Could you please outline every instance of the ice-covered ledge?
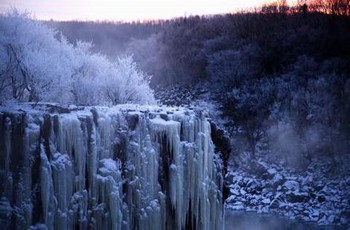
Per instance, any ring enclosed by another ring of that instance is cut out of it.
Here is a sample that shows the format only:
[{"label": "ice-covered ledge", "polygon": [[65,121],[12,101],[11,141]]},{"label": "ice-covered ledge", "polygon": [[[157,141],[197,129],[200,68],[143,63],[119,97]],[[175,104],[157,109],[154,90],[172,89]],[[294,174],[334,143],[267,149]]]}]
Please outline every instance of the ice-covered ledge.
[{"label": "ice-covered ledge", "polygon": [[52,104],[18,104],[9,106],[0,106],[0,178],[2,186],[0,188],[0,225],[7,227],[26,228],[33,226],[54,229],[92,228],[115,229],[221,229],[223,224],[222,215],[222,175],[211,138],[210,124],[204,112],[190,109],[131,105],[123,105],[112,107],[63,107]]}]

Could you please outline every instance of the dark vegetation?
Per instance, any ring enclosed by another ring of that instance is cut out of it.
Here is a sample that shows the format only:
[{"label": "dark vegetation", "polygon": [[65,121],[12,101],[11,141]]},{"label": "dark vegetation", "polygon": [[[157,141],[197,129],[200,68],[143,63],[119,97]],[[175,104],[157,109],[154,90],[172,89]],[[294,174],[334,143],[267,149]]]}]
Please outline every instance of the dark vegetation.
[{"label": "dark vegetation", "polygon": [[106,54],[111,58],[122,53],[131,53],[141,69],[152,76],[151,85],[158,93],[158,98],[166,104],[186,102],[186,98],[178,99],[183,89],[192,98],[214,105],[221,114],[225,128],[233,138],[235,151],[248,153],[253,160],[258,152],[270,150],[276,154],[271,157],[287,165],[302,168],[314,159],[326,157],[335,165],[342,163],[342,158],[350,154],[350,1],[315,1],[311,4],[301,4],[295,7],[288,7],[282,1],[264,7],[254,12],[200,17],[194,16],[165,21],[125,24],[82,22],[47,22],[57,27],[72,43],[77,39],[86,39],[95,43],[95,50]]}]

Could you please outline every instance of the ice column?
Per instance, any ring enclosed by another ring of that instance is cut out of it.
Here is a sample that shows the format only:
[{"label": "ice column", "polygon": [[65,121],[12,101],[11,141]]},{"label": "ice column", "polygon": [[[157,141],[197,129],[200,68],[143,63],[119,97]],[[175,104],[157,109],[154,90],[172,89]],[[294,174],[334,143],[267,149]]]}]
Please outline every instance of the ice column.
[{"label": "ice column", "polygon": [[109,108],[105,107],[83,108],[73,111],[65,110],[51,111],[43,105],[40,109],[16,110],[0,107],[0,228],[23,229],[33,226],[50,229],[130,229],[205,229],[222,229],[222,182],[221,167],[217,161],[211,137],[210,125],[204,112],[175,108],[146,107],[125,105]]}]

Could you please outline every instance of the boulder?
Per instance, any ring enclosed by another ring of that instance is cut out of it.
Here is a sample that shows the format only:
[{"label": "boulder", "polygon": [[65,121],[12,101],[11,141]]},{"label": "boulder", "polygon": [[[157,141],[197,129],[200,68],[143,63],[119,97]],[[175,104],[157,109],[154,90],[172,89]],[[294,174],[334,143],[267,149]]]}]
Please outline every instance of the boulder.
[{"label": "boulder", "polygon": [[293,180],[289,180],[287,181],[283,184],[283,188],[287,189],[286,190],[295,192],[299,191],[300,187],[299,183],[296,181]]},{"label": "boulder", "polygon": [[293,192],[295,193],[290,193],[286,195],[286,198],[288,202],[295,203],[304,203],[309,201],[310,200],[310,196],[306,193],[301,193]]}]

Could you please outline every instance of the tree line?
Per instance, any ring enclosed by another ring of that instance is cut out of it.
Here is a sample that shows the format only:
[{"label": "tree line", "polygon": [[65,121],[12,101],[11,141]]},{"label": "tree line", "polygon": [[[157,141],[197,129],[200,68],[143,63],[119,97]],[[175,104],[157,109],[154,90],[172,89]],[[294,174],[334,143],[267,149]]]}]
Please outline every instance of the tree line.
[{"label": "tree line", "polygon": [[350,14],[350,0],[298,0],[295,5],[291,6],[287,4],[287,0],[277,0],[279,1],[272,2],[264,5],[260,8],[256,10],[262,13],[277,13],[290,14],[301,13],[316,12],[334,15],[338,15],[349,16]]},{"label": "tree line", "polygon": [[[156,90],[156,98],[166,104],[171,104],[177,96],[182,99],[177,101],[185,101],[181,95],[182,89],[191,92],[192,102],[214,107],[223,120],[223,124],[232,137],[237,151],[248,151],[254,159],[257,151],[266,148],[277,154],[276,159],[282,159],[289,164],[297,164],[301,162],[308,162],[315,158],[326,156],[338,163],[342,155],[350,153],[350,76],[350,18],[344,14],[332,14],[319,10],[312,10],[310,2],[303,2],[300,7],[307,3],[307,10],[290,11],[283,13],[280,7],[278,12],[261,10],[257,11],[224,15],[183,17],[170,20],[144,23],[122,24],[118,23],[74,22],[48,22],[50,26],[59,27],[70,43],[77,45],[76,40],[79,39],[94,43],[92,56],[99,52],[107,55],[112,61],[122,54],[132,56],[140,70],[147,76],[152,76],[149,82],[152,88]],[[77,68],[78,73],[92,73],[88,68]],[[177,90],[167,90],[175,85]],[[172,93],[167,95],[159,92],[163,91]],[[101,75],[97,71],[93,76]],[[85,90],[93,86],[86,85]]]},{"label": "tree line", "polygon": [[294,14],[268,13],[263,12],[221,15],[206,17],[196,16],[176,19],[163,26],[159,31],[145,39],[132,39],[128,45],[128,49],[143,70],[153,76],[151,83],[152,87],[179,85],[179,88],[201,89],[198,94],[205,92],[204,100],[215,105],[223,118],[238,151],[249,151],[253,158],[257,150],[261,149],[261,143],[265,142],[272,152],[278,153],[277,159],[283,159],[291,165],[297,165],[301,162],[309,162],[314,158],[325,156],[339,162],[339,156],[350,153],[350,69],[350,18],[342,15],[332,15],[309,11]]}]

